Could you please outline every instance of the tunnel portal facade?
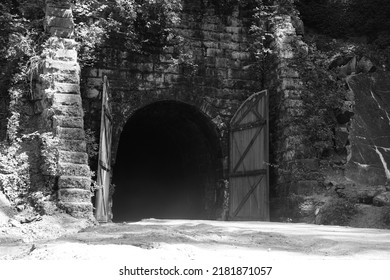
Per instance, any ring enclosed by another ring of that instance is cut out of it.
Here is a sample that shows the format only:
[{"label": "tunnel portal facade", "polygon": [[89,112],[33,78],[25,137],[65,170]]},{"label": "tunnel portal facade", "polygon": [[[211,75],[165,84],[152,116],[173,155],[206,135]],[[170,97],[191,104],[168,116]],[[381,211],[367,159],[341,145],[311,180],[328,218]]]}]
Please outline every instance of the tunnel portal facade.
[{"label": "tunnel portal facade", "polygon": [[[39,129],[40,134],[51,139],[49,150],[50,158],[44,158],[52,169],[38,172],[47,177],[47,190],[55,193],[56,205],[73,216],[84,217],[101,212],[105,219],[99,221],[140,219],[145,217],[198,218],[216,219],[230,217],[240,219],[269,220],[268,210],[257,216],[257,207],[268,209],[268,184],[268,149],[268,126],[281,133],[286,129],[276,116],[271,127],[267,118],[268,99],[273,105],[282,104],[284,118],[289,117],[290,108],[298,93],[299,77],[286,66],[293,55],[292,42],[298,38],[291,16],[282,14],[272,26],[257,23],[275,38],[270,47],[275,55],[271,59],[272,69],[259,71],[258,49],[253,48],[256,38],[250,32],[254,11],[237,5],[223,15],[212,3],[205,5],[203,1],[184,1],[179,23],[171,28],[183,43],[153,49],[149,54],[126,49],[117,41],[107,41],[99,48],[94,65],[79,65],[77,43],[74,38],[75,27],[71,1],[46,0],[46,29],[49,39],[36,76],[28,105],[33,117],[25,117],[34,123],[22,123],[30,129]],[[277,163],[294,161],[296,148],[282,139],[275,141]],[[95,158],[91,149],[92,135],[98,138],[101,158]],[[93,199],[91,179],[96,180],[91,171],[97,172],[97,193]],[[271,94],[256,94],[267,88]],[[39,153],[47,154],[39,145]],[[105,89],[109,93],[106,100],[104,96]],[[102,195],[103,184],[107,188]]]}]

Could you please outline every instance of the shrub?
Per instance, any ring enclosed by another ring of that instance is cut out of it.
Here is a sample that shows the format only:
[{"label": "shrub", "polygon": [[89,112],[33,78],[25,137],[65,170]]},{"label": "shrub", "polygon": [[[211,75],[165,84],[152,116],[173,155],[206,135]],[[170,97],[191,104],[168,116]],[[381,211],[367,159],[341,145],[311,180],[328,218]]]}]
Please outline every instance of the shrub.
[{"label": "shrub", "polygon": [[0,143],[0,189],[12,203],[16,203],[18,199],[26,196],[30,188],[30,182],[29,165],[28,160],[26,153],[20,151],[20,146],[17,142],[10,146]]},{"label": "shrub", "polygon": [[334,130],[337,124],[335,114],[336,110],[342,107],[346,92],[345,88],[342,85],[342,81],[337,80],[337,73],[328,70],[329,62],[329,58],[337,55],[340,51],[336,43],[326,36],[319,36],[306,41],[308,46],[308,54],[299,53],[299,46],[296,46],[298,55],[294,58],[294,67],[299,73],[304,86],[301,92],[301,98],[303,102],[303,118],[296,120],[296,125],[301,125],[305,134],[306,147],[310,147],[310,153],[314,156],[321,157],[327,154],[333,147]]},{"label": "shrub", "polygon": [[340,198],[333,198],[323,206],[320,211],[320,215],[319,223],[327,225],[348,225],[350,220],[358,211],[355,204],[352,203],[347,200]]},{"label": "shrub", "polygon": [[162,48],[167,45],[175,45],[177,37],[172,30],[171,26],[179,21],[178,13],[181,9],[181,2],[177,0],[86,0],[81,1],[77,1],[74,10],[74,16],[76,24],[75,29],[76,39],[80,42],[79,59],[80,65],[92,65],[98,61],[100,56],[102,47],[109,45],[118,45],[122,46],[121,50],[138,53],[151,53]]},{"label": "shrub", "polygon": [[[300,12],[302,19],[308,27],[310,27],[323,34],[337,38],[359,36],[364,36],[368,38],[370,43],[374,43],[383,48],[389,46],[388,36],[390,27],[390,19],[388,15],[390,14],[390,2],[387,0],[355,0],[351,1],[331,0],[299,0],[296,5]],[[386,37],[385,40],[381,38]]]},{"label": "shrub", "polygon": [[344,37],[347,32],[347,26],[346,21],[349,17],[346,17],[347,5],[343,1],[325,0],[301,0],[296,3],[299,12],[300,10],[301,17],[305,24],[323,34],[329,35],[333,37]]}]

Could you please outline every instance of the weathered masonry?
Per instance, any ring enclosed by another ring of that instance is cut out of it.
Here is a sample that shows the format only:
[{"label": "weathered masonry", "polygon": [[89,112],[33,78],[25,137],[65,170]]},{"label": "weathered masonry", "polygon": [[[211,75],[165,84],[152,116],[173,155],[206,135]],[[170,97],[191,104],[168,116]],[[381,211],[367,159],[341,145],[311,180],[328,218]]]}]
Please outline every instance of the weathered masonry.
[{"label": "weathered masonry", "polygon": [[[248,32],[252,21],[247,12],[236,7],[228,14],[219,14],[212,4],[201,1],[183,1],[180,23],[174,27],[176,33],[182,36],[185,43],[176,47],[192,58],[191,64],[178,63],[175,46],[162,49],[157,53],[142,55],[124,50],[123,45],[107,44],[99,51],[102,55],[94,67],[80,68],[77,58],[77,44],[74,38],[74,26],[71,1],[47,0],[45,28],[50,37],[46,42],[38,74],[33,80],[34,89],[31,100],[40,133],[51,133],[54,137],[51,143],[56,174],[51,174],[59,206],[73,216],[95,216],[100,222],[130,220],[150,217],[167,218],[270,220],[270,162],[280,164],[274,184],[281,186],[282,192],[287,192],[293,183],[299,190],[308,184],[293,177],[291,171],[301,160],[304,149],[300,129],[293,129],[284,123],[285,118],[300,118],[302,112],[300,96],[301,83],[298,73],[289,67],[289,63],[294,55],[296,42],[302,42],[294,27],[299,19],[287,15],[277,16],[260,23],[265,32],[272,34],[274,39],[269,46],[276,55],[269,60],[270,70],[261,74],[255,64],[255,53],[251,47],[255,38]],[[94,167],[93,159],[87,157],[86,130],[99,134],[99,156]],[[269,104],[281,106],[281,110],[270,119]],[[91,178],[97,181],[95,195],[91,197]]]},{"label": "weathered masonry", "polygon": [[[144,217],[207,218],[214,219],[229,215],[233,219],[269,219],[267,163],[268,159],[267,112],[268,93],[262,92],[257,94],[244,105],[244,101],[264,87],[257,73],[251,67],[254,55],[248,51],[252,39],[248,34],[248,19],[242,18],[237,9],[226,21],[211,8],[202,8],[199,1],[185,1],[180,25],[175,28],[186,42],[185,51],[191,54],[197,67],[194,73],[189,73],[185,65],[175,64],[173,47],[156,56],[142,56],[124,52],[120,46],[108,46],[103,50],[104,58],[99,68],[82,69],[83,82],[82,87],[84,107],[88,113],[85,119],[88,127],[97,130],[101,104],[100,94],[104,77],[108,78],[112,125],[112,146],[105,149],[111,150],[112,160],[106,166],[113,170],[112,179],[115,189],[112,199],[112,212],[103,206],[101,220],[112,218],[116,220],[137,219]],[[224,204],[229,180],[232,184],[230,213]],[[106,189],[106,197],[98,202],[110,204]],[[233,126],[236,132],[230,133]],[[233,121],[233,114],[238,115]]]},{"label": "weathered masonry", "polygon": [[46,56],[43,61],[40,75],[36,79],[36,87],[32,97],[35,112],[39,114],[41,119],[41,126],[49,132],[53,133],[57,139],[56,148],[58,155],[57,159],[58,195],[59,204],[71,214],[78,216],[90,215],[92,208],[90,186],[90,169],[88,165],[88,157],[86,153],[86,146],[84,130],[82,102],[80,92],[80,68],[77,61],[77,44],[73,38],[74,26],[70,1],[47,1],[46,8],[46,22],[45,29],[50,35],[45,52]]},{"label": "weathered masonry", "polygon": [[[100,154],[97,173],[98,184],[104,188],[98,189],[95,201],[96,215],[99,221],[137,219],[145,217],[198,218],[219,218],[269,220],[268,127],[268,106],[269,92],[260,90],[266,87],[253,67],[253,54],[248,50],[251,43],[248,21],[237,8],[228,16],[218,15],[212,7],[203,7],[199,1],[184,1],[180,25],[175,28],[186,42],[186,52],[191,53],[197,66],[196,72],[189,73],[185,66],[175,63],[173,49],[167,49],[158,55],[142,56],[123,51],[121,46],[107,46],[102,51],[104,57],[97,67],[78,70],[76,44],[72,38],[73,26],[71,6],[67,1],[46,1],[47,30],[51,35],[52,55],[47,57],[43,73],[51,77],[49,88],[39,89],[34,97],[36,106],[40,106],[42,118],[59,139],[58,182],[59,204],[73,215],[87,215],[93,210],[88,189],[90,172],[85,145],[84,130],[88,128],[100,132]],[[230,206],[226,205],[229,186],[230,190]],[[111,180],[115,185],[114,193],[112,187]]]}]

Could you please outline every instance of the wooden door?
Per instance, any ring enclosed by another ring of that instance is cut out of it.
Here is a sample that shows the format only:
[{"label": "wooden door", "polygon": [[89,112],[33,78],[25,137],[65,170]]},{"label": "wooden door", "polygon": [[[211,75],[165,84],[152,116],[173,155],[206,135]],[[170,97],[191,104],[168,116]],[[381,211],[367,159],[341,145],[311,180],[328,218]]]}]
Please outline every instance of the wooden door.
[{"label": "wooden door", "polygon": [[97,183],[99,187],[96,193],[96,218],[98,222],[107,222],[111,220],[111,208],[109,207],[111,198],[109,193],[110,191],[111,169],[111,146],[112,128],[112,124],[111,109],[109,99],[109,85],[106,75],[103,82],[102,102],[101,123],[100,135],[99,154],[98,168],[97,175]]},{"label": "wooden door", "polygon": [[269,179],[268,156],[269,145],[268,140],[268,93],[266,90],[254,94],[247,99],[239,108],[233,117],[230,124],[230,156],[229,167],[230,175],[229,186],[230,194],[229,217],[232,220],[260,220],[265,221],[269,220]]}]

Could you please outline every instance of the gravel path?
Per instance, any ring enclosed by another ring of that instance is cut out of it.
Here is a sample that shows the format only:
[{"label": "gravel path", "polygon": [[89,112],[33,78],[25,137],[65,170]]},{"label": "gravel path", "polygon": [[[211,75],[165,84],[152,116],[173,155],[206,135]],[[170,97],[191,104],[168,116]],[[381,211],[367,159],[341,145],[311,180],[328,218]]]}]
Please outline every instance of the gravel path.
[{"label": "gravel path", "polygon": [[0,259],[71,260],[77,259],[92,260],[107,260],[122,259],[126,256],[137,256],[137,260],[203,260],[207,257],[230,260],[264,257],[277,260],[282,259],[333,259],[390,260],[390,230],[352,228],[335,226],[323,226],[303,224],[293,224],[261,222],[230,222],[197,220],[161,220],[149,219],[133,223],[110,223],[88,228],[76,233],[66,235],[54,240],[45,240],[30,242],[12,242],[0,244]]}]

